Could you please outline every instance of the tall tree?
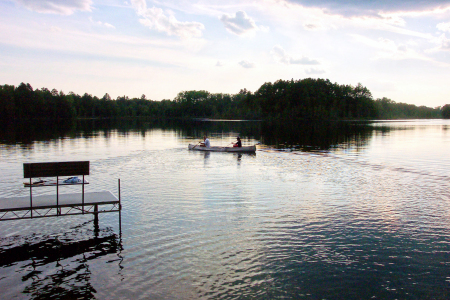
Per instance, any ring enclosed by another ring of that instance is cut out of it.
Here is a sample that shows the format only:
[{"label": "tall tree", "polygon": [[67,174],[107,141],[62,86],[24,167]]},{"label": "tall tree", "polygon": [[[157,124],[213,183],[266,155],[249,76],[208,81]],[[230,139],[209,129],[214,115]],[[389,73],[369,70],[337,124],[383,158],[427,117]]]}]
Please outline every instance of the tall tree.
[{"label": "tall tree", "polygon": [[442,117],[446,119],[450,119],[450,104],[448,104],[444,105],[441,109],[442,113]]}]

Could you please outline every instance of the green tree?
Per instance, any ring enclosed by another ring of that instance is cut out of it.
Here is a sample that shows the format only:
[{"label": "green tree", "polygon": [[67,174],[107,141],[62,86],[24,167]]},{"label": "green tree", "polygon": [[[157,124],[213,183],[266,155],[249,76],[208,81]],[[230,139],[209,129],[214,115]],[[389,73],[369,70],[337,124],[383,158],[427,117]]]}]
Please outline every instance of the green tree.
[{"label": "green tree", "polygon": [[448,104],[444,105],[441,109],[442,113],[442,117],[446,119],[450,119],[450,104]]},{"label": "green tree", "polygon": [[1,118],[5,121],[12,121],[15,119],[15,115],[16,111],[15,104],[14,93],[15,87],[11,85],[2,85],[4,86],[0,86],[0,114]]}]

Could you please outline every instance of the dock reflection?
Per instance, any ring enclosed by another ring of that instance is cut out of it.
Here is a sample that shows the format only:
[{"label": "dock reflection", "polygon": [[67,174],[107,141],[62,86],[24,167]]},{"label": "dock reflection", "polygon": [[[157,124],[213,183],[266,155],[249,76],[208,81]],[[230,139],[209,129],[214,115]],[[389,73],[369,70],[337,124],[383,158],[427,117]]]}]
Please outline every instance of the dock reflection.
[{"label": "dock reflection", "polygon": [[[91,282],[92,268],[91,262],[101,259],[108,263],[116,262],[117,266],[117,273],[121,273],[123,258],[121,254],[123,249],[121,237],[116,234],[110,229],[101,229],[94,225],[94,230],[78,229],[61,235],[35,238],[35,236],[25,237],[16,237],[8,240],[2,238],[0,249],[0,267],[4,268],[13,267],[20,279],[27,284],[22,292],[33,299],[94,299],[96,291]],[[82,228],[89,223],[92,227],[92,221],[82,224]],[[112,258],[107,257],[113,254]]]}]

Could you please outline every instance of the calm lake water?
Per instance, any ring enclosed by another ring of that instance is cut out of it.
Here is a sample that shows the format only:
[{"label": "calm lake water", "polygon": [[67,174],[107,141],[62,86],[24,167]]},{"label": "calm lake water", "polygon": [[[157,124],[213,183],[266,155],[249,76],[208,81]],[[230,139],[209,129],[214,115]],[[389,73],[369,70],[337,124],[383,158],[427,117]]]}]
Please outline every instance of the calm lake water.
[{"label": "calm lake water", "polygon": [[[86,160],[92,162],[87,191],[111,190],[117,196],[117,179],[121,179],[122,212],[120,229],[118,213],[101,214],[97,230],[91,215],[0,222],[0,299],[387,299],[450,299],[450,120],[414,120],[397,122],[273,125],[257,122],[198,122],[186,123],[128,122],[109,124],[90,122],[55,128],[2,128],[0,139],[0,197],[27,196],[29,191],[23,187],[23,162]],[[206,153],[187,150],[189,143],[197,143],[205,133],[210,137],[212,145],[227,145],[240,135],[244,144],[258,144],[256,154]],[[33,189],[34,194],[53,194],[52,188]],[[74,187],[63,187],[60,192],[72,192]]]}]

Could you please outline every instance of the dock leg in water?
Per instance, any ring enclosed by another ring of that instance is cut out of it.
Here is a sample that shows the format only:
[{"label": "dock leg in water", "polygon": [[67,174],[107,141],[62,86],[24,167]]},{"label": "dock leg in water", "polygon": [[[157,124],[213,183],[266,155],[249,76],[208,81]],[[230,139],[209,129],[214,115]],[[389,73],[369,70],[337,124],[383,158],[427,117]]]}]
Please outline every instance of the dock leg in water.
[{"label": "dock leg in water", "polygon": [[98,229],[99,224],[97,223],[99,223],[98,214],[98,205],[95,205],[94,208],[94,229]]}]

